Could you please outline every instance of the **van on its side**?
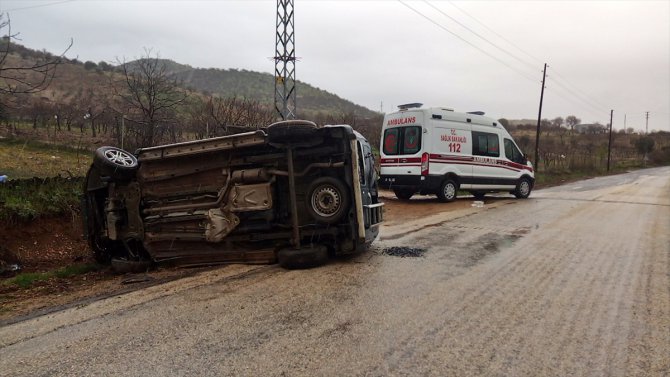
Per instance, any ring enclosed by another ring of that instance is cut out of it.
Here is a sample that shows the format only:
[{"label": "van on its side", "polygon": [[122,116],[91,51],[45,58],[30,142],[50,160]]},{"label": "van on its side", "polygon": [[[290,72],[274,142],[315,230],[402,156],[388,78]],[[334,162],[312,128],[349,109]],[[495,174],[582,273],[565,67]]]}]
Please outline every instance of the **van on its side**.
[{"label": "van on its side", "polygon": [[484,116],[483,112],[461,113],[445,108],[421,108],[422,104],[399,105],[399,111],[387,114],[384,119],[380,146],[381,164],[380,187],[392,190],[399,199],[408,200],[415,194],[435,194],[441,201],[450,202],[456,198],[458,190],[468,191],[478,199],[483,198],[487,192],[509,192],[519,198],[528,198],[535,182],[533,166],[523,154],[505,128],[497,120]]}]

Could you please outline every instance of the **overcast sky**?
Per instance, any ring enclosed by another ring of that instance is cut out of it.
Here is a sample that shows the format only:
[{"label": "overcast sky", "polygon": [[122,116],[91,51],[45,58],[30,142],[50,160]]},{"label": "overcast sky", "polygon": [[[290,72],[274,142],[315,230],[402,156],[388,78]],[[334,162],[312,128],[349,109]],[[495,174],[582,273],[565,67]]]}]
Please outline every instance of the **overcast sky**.
[{"label": "overcast sky", "polygon": [[[421,102],[428,106],[445,106],[461,111],[482,110],[494,118],[537,119],[543,63],[549,64],[542,118],[575,115],[585,123],[608,123],[610,109],[614,109],[614,129],[623,129],[626,114],[626,126],[644,130],[645,112],[649,110],[649,129],[670,131],[670,1],[339,1],[295,0],[296,78],[376,111],[392,112],[401,103]],[[84,0],[62,1],[0,0],[0,11],[11,16],[12,32],[20,32],[21,44],[59,54],[73,38],[74,44],[66,56],[83,60],[115,62],[116,58],[130,60],[141,56],[146,46],[163,57],[196,67],[235,68],[272,73],[274,67],[276,1],[92,1]]]}]

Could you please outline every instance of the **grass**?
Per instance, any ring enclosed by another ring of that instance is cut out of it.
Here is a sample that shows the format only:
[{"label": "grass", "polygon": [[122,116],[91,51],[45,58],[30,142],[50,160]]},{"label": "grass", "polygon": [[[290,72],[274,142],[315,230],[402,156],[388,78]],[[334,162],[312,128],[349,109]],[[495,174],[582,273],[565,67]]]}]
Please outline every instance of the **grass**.
[{"label": "grass", "polygon": [[79,212],[81,192],[84,178],[69,178],[55,177],[46,179],[37,178],[22,180],[13,180],[0,185],[0,221],[10,222],[27,221],[40,217],[55,216]]},{"label": "grass", "polygon": [[0,175],[6,175],[11,179],[18,179],[38,177],[47,177],[59,174],[65,176],[84,176],[92,161],[92,152],[61,145],[55,145],[31,141],[12,139],[0,139]]},{"label": "grass", "polygon": [[92,161],[92,152],[63,145],[55,145],[28,140],[10,139],[2,138],[0,142],[0,175],[7,175],[10,180],[6,183],[0,184],[0,221],[7,221],[11,222],[32,220],[39,217],[63,215],[79,210],[79,198],[84,176]]},{"label": "grass", "polygon": [[3,285],[10,286],[12,285],[21,288],[28,288],[38,282],[49,280],[55,278],[65,279],[73,276],[82,275],[91,272],[100,270],[101,266],[97,264],[78,264],[76,265],[67,266],[53,271],[29,273],[21,273],[14,277],[6,280],[2,282]]}]

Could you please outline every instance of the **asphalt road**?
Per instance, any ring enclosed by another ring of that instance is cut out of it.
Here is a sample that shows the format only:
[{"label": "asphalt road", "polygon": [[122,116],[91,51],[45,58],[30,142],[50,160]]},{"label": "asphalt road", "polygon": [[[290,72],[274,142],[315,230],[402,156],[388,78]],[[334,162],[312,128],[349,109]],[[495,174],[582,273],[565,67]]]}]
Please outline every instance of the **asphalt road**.
[{"label": "asphalt road", "polygon": [[[0,376],[57,375],[88,375],[381,376],[451,375],[530,376],[670,376],[670,167],[584,181],[534,192],[529,200],[489,199],[482,208],[468,207],[384,227],[381,239],[370,253],[312,270],[287,271],[275,266],[229,266],[195,276],[39,317],[0,328]],[[422,257],[401,258],[383,254],[384,247],[401,246],[426,249]]]}]

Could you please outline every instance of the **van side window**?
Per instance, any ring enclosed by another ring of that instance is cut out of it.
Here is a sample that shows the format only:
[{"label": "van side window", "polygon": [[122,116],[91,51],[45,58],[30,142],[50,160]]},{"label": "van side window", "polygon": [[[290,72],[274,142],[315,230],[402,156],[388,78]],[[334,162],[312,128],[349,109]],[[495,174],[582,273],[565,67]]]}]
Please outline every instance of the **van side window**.
[{"label": "van side window", "polygon": [[421,126],[408,126],[406,127],[400,127],[387,129],[384,133],[383,153],[387,155],[399,155],[414,154],[420,151],[421,147]]},{"label": "van side window", "polygon": [[523,155],[512,141],[512,140],[504,138],[505,156],[510,160],[516,163],[524,164],[524,160]]},{"label": "van side window", "polygon": [[365,179],[366,175],[366,165],[364,161],[364,154],[360,141],[358,141],[357,144],[358,157],[359,173],[359,180],[361,184],[365,185],[366,183]]},{"label": "van side window", "polygon": [[480,132],[472,131],[473,139],[473,154],[477,155],[493,157],[500,157],[499,143],[498,135],[493,133]]}]

